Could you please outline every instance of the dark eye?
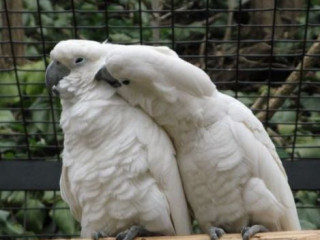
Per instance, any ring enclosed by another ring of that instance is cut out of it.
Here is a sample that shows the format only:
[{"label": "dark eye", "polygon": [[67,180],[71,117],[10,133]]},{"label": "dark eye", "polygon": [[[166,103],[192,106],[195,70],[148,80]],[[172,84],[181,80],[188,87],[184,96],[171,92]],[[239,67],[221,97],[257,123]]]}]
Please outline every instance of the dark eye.
[{"label": "dark eye", "polygon": [[84,58],[80,58],[82,57],[78,58],[75,60],[75,64],[79,64],[83,62],[84,62]]},{"label": "dark eye", "polygon": [[121,82],[125,85],[129,85],[130,84],[130,80],[124,80]]}]

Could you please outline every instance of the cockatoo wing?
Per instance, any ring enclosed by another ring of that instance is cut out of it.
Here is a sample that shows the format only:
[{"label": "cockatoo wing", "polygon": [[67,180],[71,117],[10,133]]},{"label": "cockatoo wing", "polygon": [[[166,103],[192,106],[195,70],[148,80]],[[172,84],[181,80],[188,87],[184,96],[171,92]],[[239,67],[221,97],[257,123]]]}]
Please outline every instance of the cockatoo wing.
[{"label": "cockatoo wing", "polygon": [[79,222],[81,222],[82,212],[78,199],[74,198],[74,195],[70,192],[71,190],[68,174],[68,167],[62,165],[62,170],[60,180],[60,190],[62,199],[66,202],[67,202],[70,208],[70,210],[75,219]]},{"label": "cockatoo wing", "polygon": [[162,46],[155,46],[157,47],[149,46],[143,46],[147,48],[151,48],[153,50],[157,51],[162,54],[169,56],[171,56],[179,58],[176,52],[172,50],[168,47]]},{"label": "cockatoo wing", "polygon": [[[144,130],[143,130],[138,127],[131,127],[135,130],[138,137],[137,141],[139,141],[142,146],[148,146],[147,153],[147,160],[149,164],[150,173],[154,178],[166,197],[169,205],[169,212],[177,235],[189,235],[191,230],[190,218],[181,180],[175,157],[175,151],[168,136],[159,128],[152,127],[153,123],[146,119],[138,122],[144,122],[143,126]],[[148,132],[149,136],[143,134]],[[152,136],[150,139],[150,133],[153,133]],[[145,118],[145,114],[140,116]]]},{"label": "cockatoo wing", "polygon": [[[268,204],[264,201],[269,201],[270,210],[281,211],[283,212],[279,222],[278,230],[295,230],[300,229],[299,222],[293,196],[287,181],[287,177],[281,161],[278,156],[274,145],[269,137],[260,121],[253,115],[251,111],[240,102],[228,96],[223,96],[229,104],[227,115],[229,119],[230,127],[234,136],[240,147],[245,159],[252,168],[252,173],[255,179],[254,181],[250,182],[250,186],[244,198],[247,198],[250,202],[254,199],[253,195],[257,196],[260,195],[261,205],[268,206]],[[255,217],[260,220],[264,217],[260,215]]]}]

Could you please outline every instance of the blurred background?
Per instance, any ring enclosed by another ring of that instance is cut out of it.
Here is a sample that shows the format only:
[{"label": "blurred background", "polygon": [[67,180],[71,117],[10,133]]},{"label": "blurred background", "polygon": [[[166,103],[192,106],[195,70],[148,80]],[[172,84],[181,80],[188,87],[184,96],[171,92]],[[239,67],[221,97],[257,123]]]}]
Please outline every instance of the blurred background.
[{"label": "blurred background", "polygon": [[[63,135],[59,126],[60,103],[58,98],[49,95],[44,85],[44,73],[49,61],[50,50],[61,40],[76,38],[127,44],[165,45],[175,50],[179,56],[206,71],[220,90],[237,98],[254,111],[257,117],[262,121],[273,140],[288,172],[290,184],[295,193],[300,220],[304,229],[320,229],[320,203],[319,199],[320,179],[320,12],[320,0],[271,0],[267,1],[251,0],[131,0],[106,1],[80,0],[51,1],[47,0],[0,0],[1,17],[0,46],[0,238],[13,239],[35,239],[39,238],[79,236],[79,226],[72,217],[66,204],[61,200],[58,185],[61,163],[60,153],[63,145]],[[193,228],[198,231],[196,223]]]}]

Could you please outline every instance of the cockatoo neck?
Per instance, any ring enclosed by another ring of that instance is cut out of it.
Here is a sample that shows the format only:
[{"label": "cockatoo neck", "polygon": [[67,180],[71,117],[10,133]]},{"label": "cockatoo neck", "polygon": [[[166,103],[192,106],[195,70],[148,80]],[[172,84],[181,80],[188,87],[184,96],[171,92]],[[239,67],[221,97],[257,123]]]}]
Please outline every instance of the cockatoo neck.
[{"label": "cockatoo neck", "polygon": [[105,116],[109,116],[108,121],[112,118],[112,114],[115,110],[127,105],[127,104],[124,100],[122,101],[116,93],[114,89],[106,83],[101,81],[100,83],[99,81],[92,85],[90,90],[85,91],[71,98],[62,98],[61,101],[62,107],[62,111],[60,120],[60,124],[65,134],[89,135],[97,131],[110,131],[108,130],[103,130],[106,128],[105,124],[107,120]]},{"label": "cockatoo neck", "polygon": [[113,88],[108,84],[106,82],[94,80],[90,85],[84,86],[82,88],[74,90],[72,93],[65,94],[64,96],[61,96],[61,102],[64,107],[70,107],[76,104],[86,102],[103,101],[108,102],[112,97],[116,95],[116,90]]}]

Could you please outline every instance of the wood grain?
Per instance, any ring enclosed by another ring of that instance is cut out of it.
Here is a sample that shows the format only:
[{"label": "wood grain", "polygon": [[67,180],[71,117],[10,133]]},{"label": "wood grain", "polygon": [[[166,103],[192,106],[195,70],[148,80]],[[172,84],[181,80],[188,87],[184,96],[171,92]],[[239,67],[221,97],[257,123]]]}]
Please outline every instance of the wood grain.
[{"label": "wood grain", "polygon": [[[260,233],[251,238],[250,240],[320,240],[320,230],[307,230],[303,231],[296,231],[276,232]],[[137,238],[134,240],[210,240],[209,236],[204,234],[199,235],[181,236],[173,236],[153,237],[149,237]],[[227,234],[220,238],[220,240],[242,240],[241,235],[239,234]],[[70,240],[91,240],[93,239],[87,238],[74,238]],[[104,238],[100,240],[115,240],[115,238]],[[57,238],[56,240],[67,240],[65,239]]]}]

